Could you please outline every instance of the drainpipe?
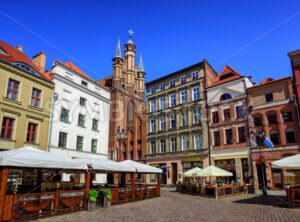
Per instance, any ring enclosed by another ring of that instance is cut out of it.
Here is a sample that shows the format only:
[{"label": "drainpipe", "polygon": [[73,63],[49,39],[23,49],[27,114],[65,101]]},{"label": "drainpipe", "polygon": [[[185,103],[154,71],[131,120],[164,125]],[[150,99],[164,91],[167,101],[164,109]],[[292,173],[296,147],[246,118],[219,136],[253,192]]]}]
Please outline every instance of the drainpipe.
[{"label": "drainpipe", "polygon": [[50,152],[51,138],[52,134],[53,122],[54,109],[55,103],[58,99],[58,93],[54,92],[53,95],[53,99],[51,105],[50,121],[50,126],[48,138],[48,147],[47,151]]}]

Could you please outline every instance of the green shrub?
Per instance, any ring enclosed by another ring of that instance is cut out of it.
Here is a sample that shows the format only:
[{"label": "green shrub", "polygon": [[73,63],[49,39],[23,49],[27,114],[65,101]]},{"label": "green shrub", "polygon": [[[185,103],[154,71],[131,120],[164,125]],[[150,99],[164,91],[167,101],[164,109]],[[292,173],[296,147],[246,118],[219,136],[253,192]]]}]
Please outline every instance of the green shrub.
[{"label": "green shrub", "polygon": [[96,202],[98,197],[99,193],[97,189],[94,188],[90,190],[89,194],[89,198],[90,202]]},{"label": "green shrub", "polygon": [[112,196],[112,193],[110,189],[109,188],[105,188],[103,191],[103,194],[106,199],[111,200]]}]

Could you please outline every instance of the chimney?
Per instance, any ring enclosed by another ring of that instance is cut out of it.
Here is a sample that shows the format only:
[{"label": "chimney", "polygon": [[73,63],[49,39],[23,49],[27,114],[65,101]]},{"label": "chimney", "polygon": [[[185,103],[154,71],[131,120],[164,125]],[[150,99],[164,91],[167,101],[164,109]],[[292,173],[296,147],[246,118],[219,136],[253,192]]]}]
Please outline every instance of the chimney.
[{"label": "chimney", "polygon": [[23,46],[19,45],[15,47],[17,48],[16,49],[20,51],[21,52],[23,52]]},{"label": "chimney", "polygon": [[46,58],[46,54],[43,52],[38,53],[37,55],[33,56],[32,60],[34,64],[38,69],[39,72],[43,73],[45,72]]}]

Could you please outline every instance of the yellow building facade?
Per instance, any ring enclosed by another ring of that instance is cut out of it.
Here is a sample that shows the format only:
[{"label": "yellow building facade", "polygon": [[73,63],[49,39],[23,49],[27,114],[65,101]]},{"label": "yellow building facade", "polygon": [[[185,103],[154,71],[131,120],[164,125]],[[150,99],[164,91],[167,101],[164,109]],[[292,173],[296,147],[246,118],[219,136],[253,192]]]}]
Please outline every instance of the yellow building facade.
[{"label": "yellow building facade", "polygon": [[[39,72],[37,67],[26,57],[22,52],[16,52],[14,48],[1,42],[0,47],[0,53],[3,53],[0,57],[0,120],[1,126],[0,145],[0,149],[13,149],[25,146],[32,146],[43,150],[47,150],[48,144],[48,134],[50,123],[51,102],[54,85],[49,81]],[[6,60],[5,55],[8,59]]]}]

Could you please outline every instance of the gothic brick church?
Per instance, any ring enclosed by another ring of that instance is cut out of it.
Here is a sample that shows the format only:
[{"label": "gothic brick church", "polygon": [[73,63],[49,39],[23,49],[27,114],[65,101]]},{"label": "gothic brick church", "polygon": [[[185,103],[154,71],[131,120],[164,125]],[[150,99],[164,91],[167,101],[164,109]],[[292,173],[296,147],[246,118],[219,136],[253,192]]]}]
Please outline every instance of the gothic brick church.
[{"label": "gothic brick church", "polygon": [[133,41],[132,36],[133,32],[129,31],[129,39],[124,47],[125,52],[123,57],[121,50],[120,39],[118,39],[117,47],[115,55],[113,59],[113,68],[112,75],[99,81],[99,84],[108,87],[111,91],[111,104],[109,136],[109,158],[116,161],[127,160],[135,160],[144,161],[146,152],[146,105],[144,92],[145,74],[141,53],[140,56],[138,65],[136,65],[136,46]]}]

